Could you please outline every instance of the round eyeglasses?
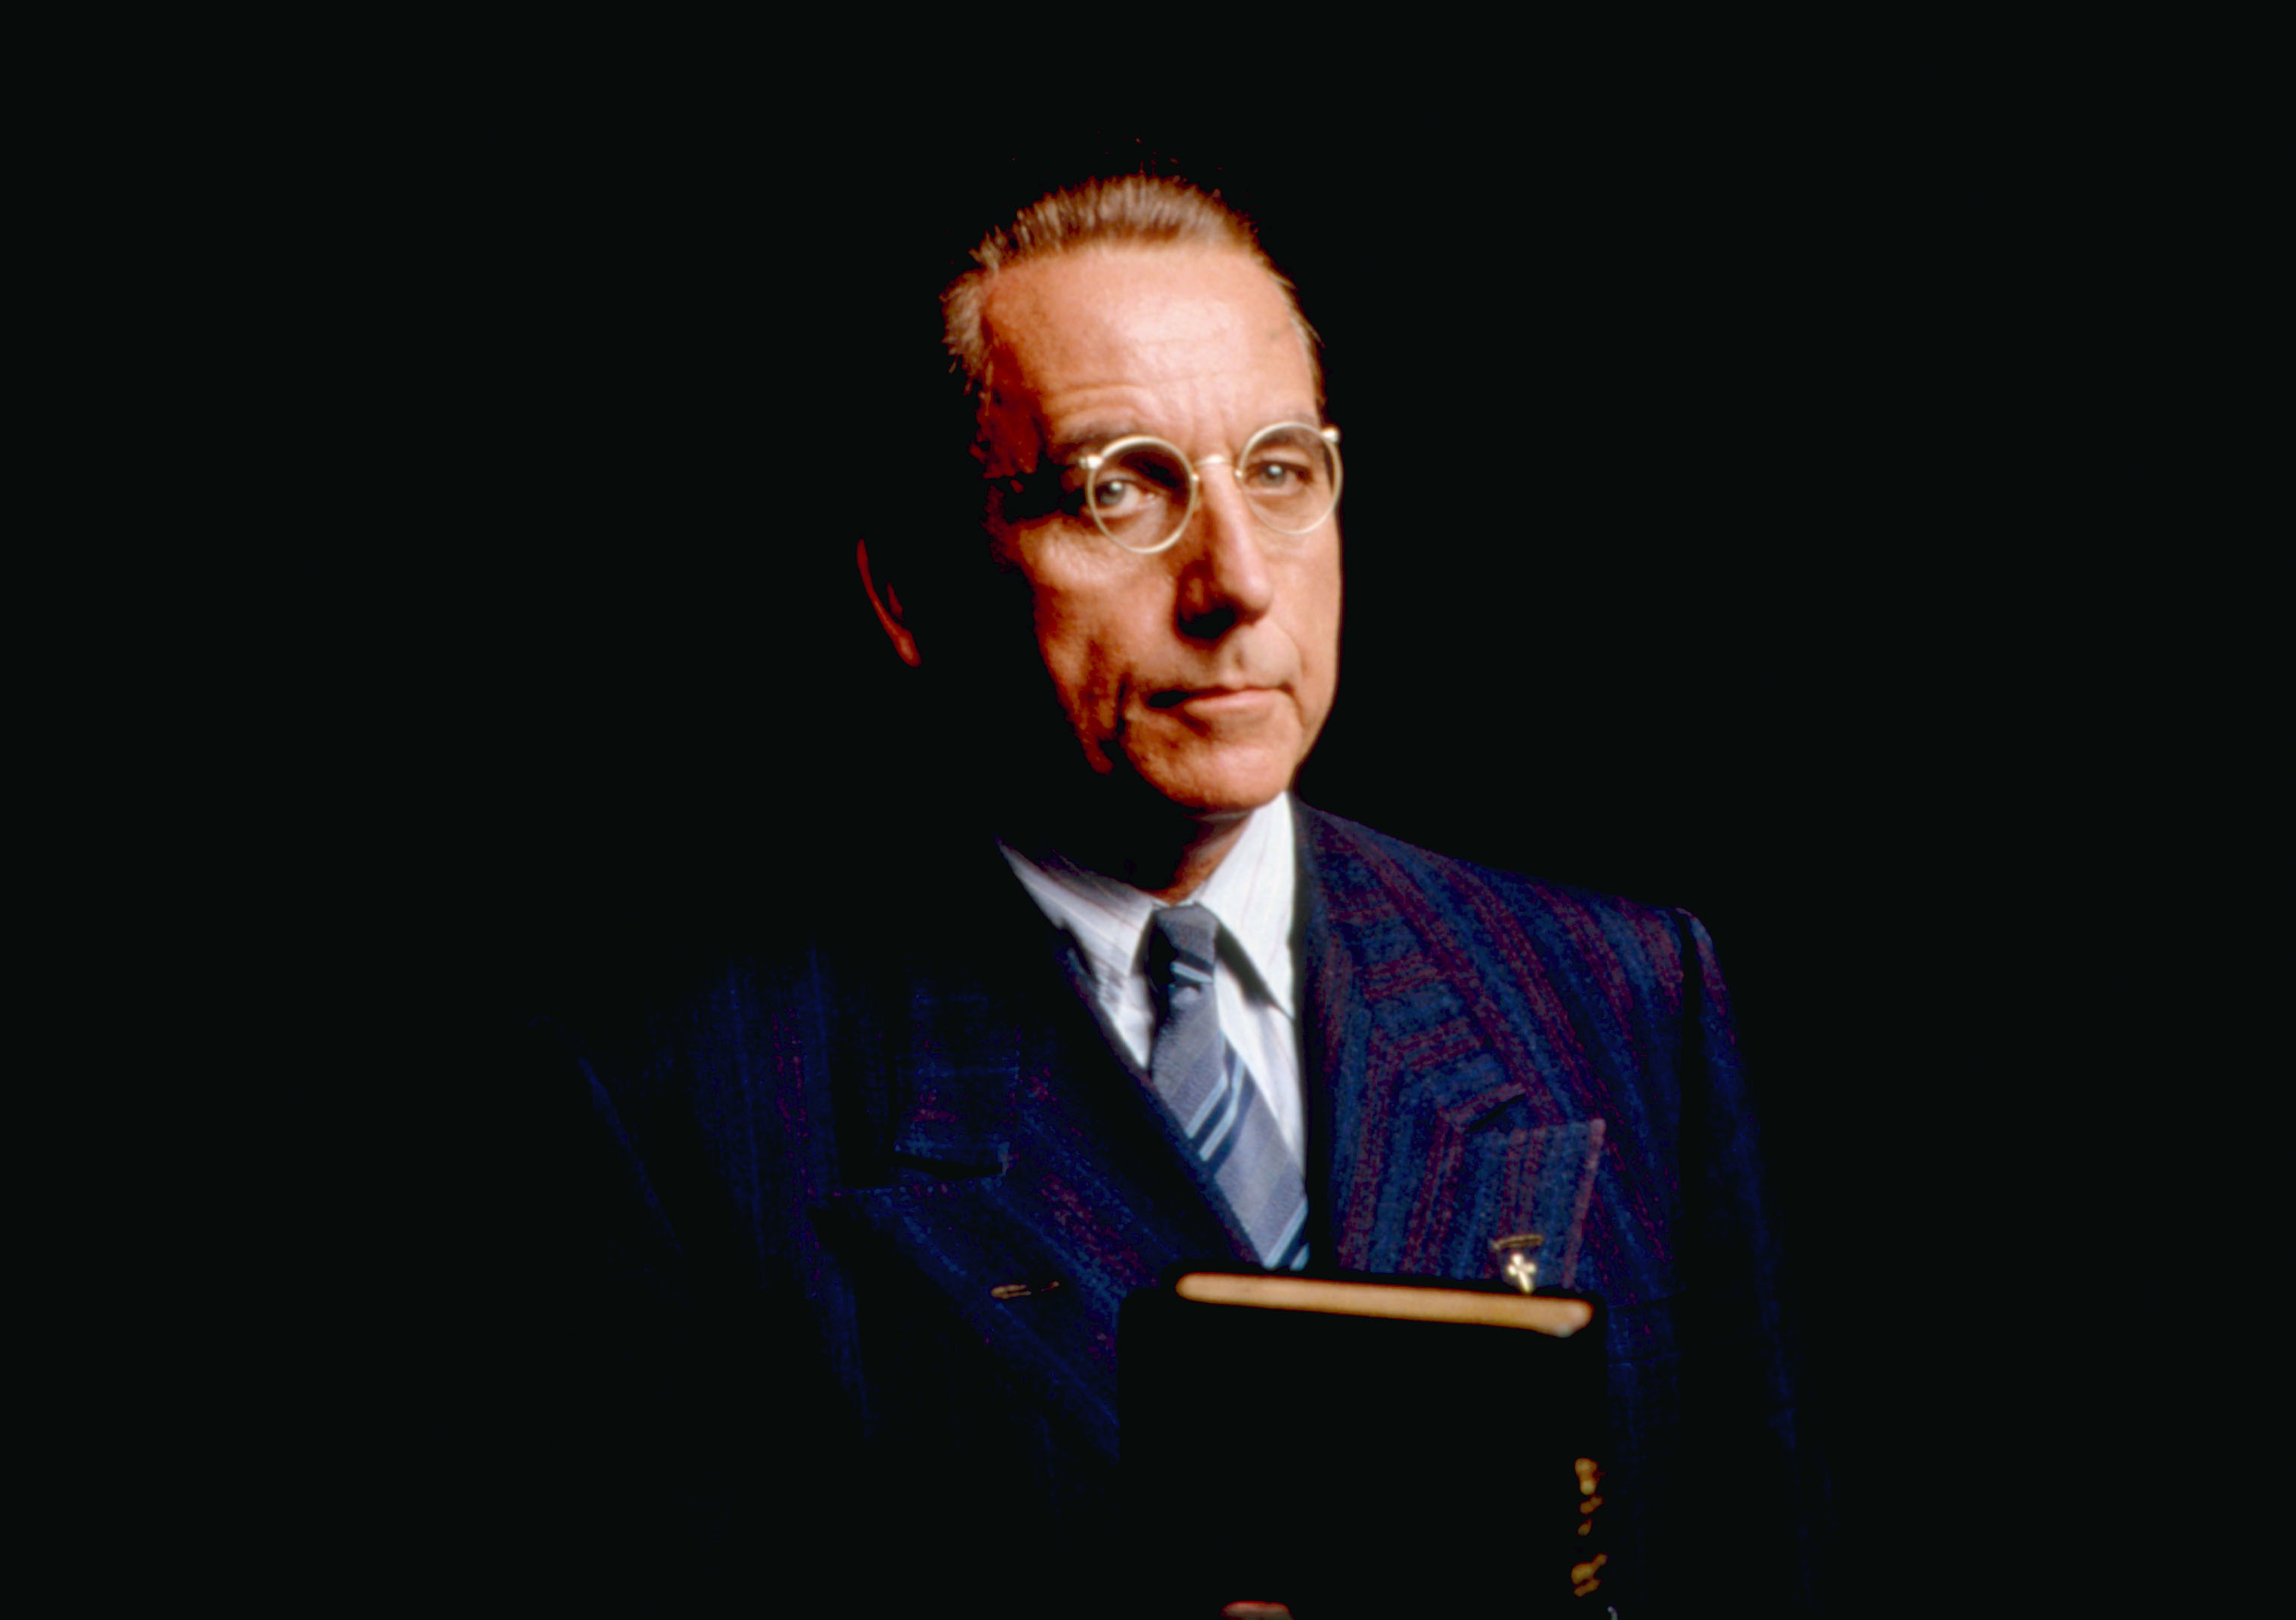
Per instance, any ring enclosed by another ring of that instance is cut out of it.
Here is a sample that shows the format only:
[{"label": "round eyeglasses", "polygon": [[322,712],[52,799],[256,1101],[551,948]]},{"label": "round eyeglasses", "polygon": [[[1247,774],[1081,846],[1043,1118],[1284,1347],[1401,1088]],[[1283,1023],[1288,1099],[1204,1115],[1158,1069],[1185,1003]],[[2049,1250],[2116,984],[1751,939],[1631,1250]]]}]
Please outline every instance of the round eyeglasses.
[{"label": "round eyeglasses", "polygon": [[1200,466],[1226,461],[1256,517],[1267,528],[1284,536],[1304,536],[1327,520],[1338,504],[1341,481],[1338,429],[1281,422],[1259,430],[1234,457],[1207,456],[1197,465],[1168,441],[1144,435],[1127,436],[1079,457],[1075,465],[1083,477],[1084,507],[1101,531],[1118,545],[1141,555],[1160,553],[1177,541],[1201,500]]}]

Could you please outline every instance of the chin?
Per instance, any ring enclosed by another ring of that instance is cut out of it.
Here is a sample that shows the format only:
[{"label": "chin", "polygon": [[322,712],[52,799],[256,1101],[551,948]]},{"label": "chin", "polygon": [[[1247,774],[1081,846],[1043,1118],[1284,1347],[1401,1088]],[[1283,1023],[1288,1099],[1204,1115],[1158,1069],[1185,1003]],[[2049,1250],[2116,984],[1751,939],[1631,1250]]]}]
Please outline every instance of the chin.
[{"label": "chin", "polygon": [[1143,761],[1136,772],[1139,781],[1158,796],[1185,813],[1200,817],[1245,814],[1273,801],[1289,787],[1296,770],[1296,761],[1288,756],[1233,760]]}]

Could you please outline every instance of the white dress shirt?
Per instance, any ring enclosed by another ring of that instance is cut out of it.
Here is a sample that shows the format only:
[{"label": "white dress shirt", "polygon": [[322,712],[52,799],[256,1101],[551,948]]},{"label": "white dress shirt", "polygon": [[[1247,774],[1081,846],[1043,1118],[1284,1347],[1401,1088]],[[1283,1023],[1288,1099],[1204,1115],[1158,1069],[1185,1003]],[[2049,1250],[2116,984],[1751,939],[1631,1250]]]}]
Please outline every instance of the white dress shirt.
[{"label": "white dress shirt", "polygon": [[[1236,843],[1211,876],[1184,901],[1209,909],[1219,921],[1214,988],[1222,1032],[1244,1061],[1298,1162],[1305,1163],[1304,1107],[1292,944],[1296,875],[1294,826],[1287,794],[1252,812]],[[1075,938],[1091,974],[1098,1006],[1142,1069],[1148,1066],[1153,1034],[1153,1012],[1145,968],[1144,938],[1152,915],[1168,903],[1047,851],[1030,857],[1000,843],[999,846],[1021,884],[1050,920]]]}]

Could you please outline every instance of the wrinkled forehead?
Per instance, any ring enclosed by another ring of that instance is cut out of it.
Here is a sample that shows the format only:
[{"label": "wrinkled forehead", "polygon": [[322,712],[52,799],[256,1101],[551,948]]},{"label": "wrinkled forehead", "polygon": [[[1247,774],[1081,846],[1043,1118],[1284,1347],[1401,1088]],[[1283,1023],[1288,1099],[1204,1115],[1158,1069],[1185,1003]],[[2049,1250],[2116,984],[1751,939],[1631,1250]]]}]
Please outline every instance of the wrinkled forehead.
[{"label": "wrinkled forehead", "polygon": [[1306,365],[1305,341],[1281,289],[1261,267],[1242,253],[1174,248],[1085,249],[1019,266],[997,278],[986,303],[985,320],[990,357],[1036,367],[1073,367],[1118,354],[1149,374],[1210,350],[1226,350],[1242,363],[1268,350],[1296,351]]},{"label": "wrinkled forehead", "polygon": [[980,424],[984,438],[1017,453],[1088,415],[1167,432],[1185,423],[1146,421],[1152,415],[1209,417],[1272,410],[1297,420],[1318,407],[1308,337],[1283,291],[1262,265],[1242,252],[1192,247],[1085,249],[1023,264],[1001,274],[989,291],[983,312],[987,355]]}]

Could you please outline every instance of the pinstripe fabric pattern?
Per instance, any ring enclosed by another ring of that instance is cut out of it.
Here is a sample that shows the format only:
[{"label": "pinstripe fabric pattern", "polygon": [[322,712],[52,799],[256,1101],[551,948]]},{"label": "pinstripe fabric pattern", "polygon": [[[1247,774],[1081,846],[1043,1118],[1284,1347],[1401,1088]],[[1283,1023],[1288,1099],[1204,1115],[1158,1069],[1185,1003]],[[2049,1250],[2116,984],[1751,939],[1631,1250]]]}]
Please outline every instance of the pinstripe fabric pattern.
[{"label": "pinstripe fabric pattern", "polygon": [[[693,1297],[714,1312],[770,1308],[752,1353],[777,1420],[755,1445],[789,1448],[781,1409],[821,1408],[822,1445],[788,1451],[787,1476],[851,1481],[852,1496],[821,1495],[831,1523],[896,1486],[988,1545],[1026,1524],[1037,1549],[1081,1546],[1118,1459],[1118,1317],[1124,1299],[1175,1265],[1242,1260],[1257,1232],[1182,1126],[1217,1128],[1238,1087],[1225,1066],[1177,1119],[1103,1026],[1078,955],[991,852],[945,909],[851,904],[802,952],[729,959],[626,1024],[592,1028],[567,1083],[596,1111],[611,1185],[598,1195],[645,1296]],[[1494,1237],[1540,1231],[1541,1279],[1604,1299],[1621,1612],[1633,1612],[1635,1579],[1696,1581],[1707,1537],[1739,1563],[1790,1569],[1797,1419],[1782,1357],[1771,1244],[1726,999],[1705,933],[1687,916],[1465,865],[1302,807],[1298,810],[1298,1024],[1308,1089],[1307,1232],[1318,1262],[1342,1270],[1491,1280]],[[715,1389],[674,1367],[644,1387]],[[718,1446],[721,1412],[696,1425]],[[1728,1492],[1699,1494],[1718,1468]]]},{"label": "pinstripe fabric pattern", "polygon": [[1330,817],[1304,818],[1322,916],[1308,930],[1333,949],[1305,965],[1307,999],[1324,1015],[1316,1036],[1325,1063],[1360,1078],[1335,1097],[1334,1136],[1357,1148],[1350,1172],[1335,1178],[1330,1217],[1332,1261],[1346,1268],[1421,1274],[1490,1274],[1483,1246],[1509,1216],[1459,1196],[1450,1160],[1475,1141],[1534,1139],[1589,1118],[1605,1122],[1591,1204],[1543,1273],[1555,1283],[1598,1291],[1614,1302],[1669,1296],[1679,1288],[1669,1235],[1679,1217],[1681,1184],[1659,1173],[1681,1127],[1648,1077],[1672,1070],[1682,1041],[1684,956],[1680,917],[1439,858]]},{"label": "pinstripe fabric pattern", "polygon": [[1260,1259],[1273,1270],[1298,1269],[1307,1264],[1307,1202],[1302,1168],[1283,1140],[1272,1113],[1240,1056],[1221,1032],[1213,990],[1214,954],[1219,923],[1208,909],[1193,905],[1159,909],[1150,923],[1149,978],[1157,1005],[1158,1025],[1149,1068],[1155,1090],[1234,1208]]}]

